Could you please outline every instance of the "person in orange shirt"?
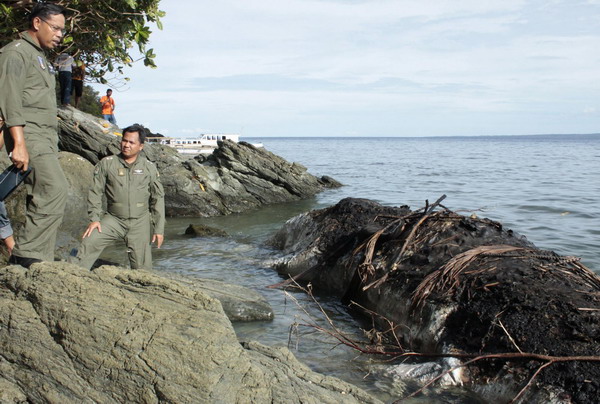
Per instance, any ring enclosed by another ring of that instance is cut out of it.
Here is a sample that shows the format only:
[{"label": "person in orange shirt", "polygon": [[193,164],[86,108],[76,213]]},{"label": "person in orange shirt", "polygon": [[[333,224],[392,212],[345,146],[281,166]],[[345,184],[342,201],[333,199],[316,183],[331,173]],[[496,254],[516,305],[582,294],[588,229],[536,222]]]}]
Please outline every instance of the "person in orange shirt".
[{"label": "person in orange shirt", "polygon": [[104,119],[108,121],[114,125],[118,125],[114,116],[115,102],[111,96],[113,91],[109,88],[106,92],[106,96],[104,96],[100,99],[100,103],[102,108],[102,114]]}]

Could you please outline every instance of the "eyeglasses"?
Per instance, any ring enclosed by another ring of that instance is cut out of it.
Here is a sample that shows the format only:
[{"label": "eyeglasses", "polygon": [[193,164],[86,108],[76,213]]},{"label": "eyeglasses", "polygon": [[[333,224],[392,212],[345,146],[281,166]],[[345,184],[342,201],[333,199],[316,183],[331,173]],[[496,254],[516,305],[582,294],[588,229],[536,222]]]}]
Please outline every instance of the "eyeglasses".
[{"label": "eyeglasses", "polygon": [[62,28],[51,24],[47,21],[44,19],[40,17],[37,17],[42,21],[46,23],[51,29],[52,31],[57,32],[62,32],[60,33],[64,36],[66,33],[67,32],[65,28]]}]

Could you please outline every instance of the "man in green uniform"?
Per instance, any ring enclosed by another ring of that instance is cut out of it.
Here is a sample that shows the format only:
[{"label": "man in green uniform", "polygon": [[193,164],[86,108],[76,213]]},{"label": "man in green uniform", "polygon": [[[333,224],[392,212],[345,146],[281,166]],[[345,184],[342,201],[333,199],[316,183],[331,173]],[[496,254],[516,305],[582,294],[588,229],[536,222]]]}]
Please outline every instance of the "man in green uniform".
[{"label": "man in green uniform", "polygon": [[[144,146],[147,130],[142,125],[134,124],[124,129],[121,144],[121,153],[117,156],[110,156],[101,160],[95,167],[93,183],[88,196],[88,208],[91,221],[83,235],[83,241],[77,255],[72,261],[89,270],[103,250],[117,239],[124,240],[128,250],[131,268],[152,269],[151,244],[156,242],[158,249],[162,245],[165,221],[164,208],[164,191],[155,165],[139,154]],[[105,195],[107,211],[103,213],[102,204],[103,195]]]},{"label": "man in green uniform", "polygon": [[64,9],[57,5],[39,2],[33,9],[29,16],[29,29],[21,34],[19,39],[12,42],[0,50],[0,113],[7,128],[6,145],[12,161],[20,169],[32,168],[32,172],[25,181],[27,192],[26,220],[23,228],[16,237],[16,245],[8,262],[28,267],[35,262],[46,261],[53,261],[57,231],[62,221],[67,195],[68,184],[58,160],[57,111],[55,88],[55,75],[51,64],[46,59],[44,50],[55,48],[61,41],[64,34],[65,20]]}]

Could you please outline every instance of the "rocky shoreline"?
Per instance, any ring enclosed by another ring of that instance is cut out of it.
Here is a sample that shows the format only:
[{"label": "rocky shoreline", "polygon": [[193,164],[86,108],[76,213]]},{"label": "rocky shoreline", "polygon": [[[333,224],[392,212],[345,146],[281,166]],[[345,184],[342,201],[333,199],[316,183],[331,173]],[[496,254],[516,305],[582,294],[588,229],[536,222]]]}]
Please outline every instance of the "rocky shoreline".
[{"label": "rocky shoreline", "polygon": [[[145,144],[144,151],[146,157],[157,165],[165,191],[166,216],[189,217],[202,217],[223,215],[251,210],[267,204],[286,202],[308,198],[325,189],[342,186],[338,182],[329,177],[318,178],[308,173],[305,167],[296,163],[290,163],[265,149],[257,148],[246,142],[225,141],[206,159],[191,159],[181,155],[171,147],[157,144]],[[59,109],[59,146],[61,151],[75,153],[95,165],[102,157],[119,153],[119,129],[112,126],[103,126],[100,119],[70,107]]]},{"label": "rocky shoreline", "polygon": [[[34,264],[30,270],[6,265],[0,273],[0,345],[0,402],[80,402],[373,403],[380,401],[348,383],[310,371],[286,349],[266,347],[257,342],[238,342],[230,322],[273,320],[273,310],[257,291],[219,282],[103,266],[88,272],[62,261],[77,244],[87,223],[86,199],[94,164],[103,157],[118,152],[117,127],[105,126],[102,121],[70,107],[59,109],[61,163],[70,185],[66,216],[58,236],[57,262]],[[437,354],[492,354],[519,351],[549,356],[599,356],[600,279],[575,259],[540,250],[496,221],[458,215],[434,204],[416,212],[404,207],[384,207],[372,201],[348,198],[329,208],[302,214],[288,221],[269,243],[287,255],[274,266],[280,273],[293,276],[339,298],[344,303],[354,302],[387,319],[379,325],[399,324],[402,349]],[[167,216],[194,217],[219,216],[251,210],[264,205],[303,199],[340,184],[329,177],[313,177],[304,167],[246,143],[224,142],[208,159],[186,159],[167,146],[147,144],[145,154],[158,166],[166,193]],[[600,395],[600,364],[590,361],[556,363],[538,375],[518,401],[530,403],[589,403]],[[443,379],[446,384],[464,384],[491,402],[509,402],[543,362],[515,359],[506,361],[483,361],[467,368],[457,368]],[[429,366],[407,363],[389,366],[388,372],[401,378],[428,379],[461,362],[453,359]],[[24,216],[24,189],[19,190],[6,202],[16,232]],[[224,232],[191,224],[185,233],[190,237],[228,237]],[[10,164],[2,153],[0,168]]]},{"label": "rocky shoreline", "polygon": [[0,400],[4,403],[42,402],[59,403],[156,403],[160,402],[181,403],[208,402],[233,403],[376,403],[380,402],[360,389],[334,378],[317,374],[298,362],[287,348],[271,348],[256,342],[240,343],[219,301],[197,289],[147,272],[105,266],[90,272],[64,262],[34,264],[28,271],[19,266],[6,266],[0,273]]},{"label": "rocky shoreline", "polygon": [[[105,125],[102,120],[69,107],[59,109],[60,161],[70,185],[65,217],[58,236],[56,258],[60,262],[35,264],[28,270],[18,266],[5,266],[0,273],[0,345],[0,402],[219,402],[236,403],[257,402],[306,403],[379,402],[360,389],[334,378],[316,374],[298,362],[287,349],[267,347],[252,341],[239,343],[231,326],[232,321],[273,320],[273,310],[262,296],[253,290],[212,280],[193,280],[175,276],[103,266],[91,272],[63,262],[73,248],[77,247],[83,230],[87,224],[87,195],[95,163],[105,156],[118,152],[119,138],[117,128]],[[290,163],[269,152],[246,143],[224,142],[205,162],[186,159],[167,146],[146,144],[144,152],[159,168],[166,193],[166,215],[192,217],[222,215],[254,209],[262,205],[304,199],[326,188],[342,186],[333,179],[313,177],[301,165]],[[25,192],[22,186],[6,203],[16,233],[24,219]],[[1,154],[0,167],[11,164],[6,155]],[[191,226],[194,235],[199,236],[198,227]]]},{"label": "rocky shoreline", "polygon": [[[207,159],[203,159],[202,163],[197,160],[184,157],[168,146],[147,143],[144,148],[145,156],[157,165],[165,191],[166,215],[178,217],[207,217],[224,215],[252,210],[265,205],[306,199],[328,188],[341,187],[340,183],[329,177],[318,178],[312,175],[300,164],[288,162],[267,150],[254,147],[248,143],[226,141]],[[81,234],[87,225],[87,194],[92,179],[93,166],[102,158],[119,152],[119,129],[98,118],[71,107],[58,109],[60,162],[70,185],[68,201],[63,222],[58,237],[56,259],[66,259],[72,249],[78,246]],[[22,186],[7,202],[7,210],[17,232],[24,219],[25,194]],[[0,170],[11,164],[5,153],[0,153]]]}]

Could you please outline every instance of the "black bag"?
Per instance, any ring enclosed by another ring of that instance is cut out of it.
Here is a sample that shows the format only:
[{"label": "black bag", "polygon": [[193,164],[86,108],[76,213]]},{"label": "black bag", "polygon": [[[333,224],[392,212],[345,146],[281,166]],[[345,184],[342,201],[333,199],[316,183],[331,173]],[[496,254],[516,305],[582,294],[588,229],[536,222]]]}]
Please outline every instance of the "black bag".
[{"label": "black bag", "polygon": [[4,172],[0,174],[0,201],[4,201],[21,183],[31,172],[31,168],[24,172],[19,169],[13,164],[7,168]]}]

